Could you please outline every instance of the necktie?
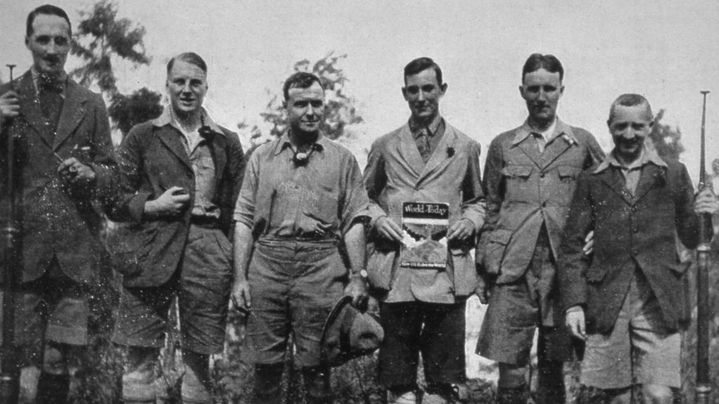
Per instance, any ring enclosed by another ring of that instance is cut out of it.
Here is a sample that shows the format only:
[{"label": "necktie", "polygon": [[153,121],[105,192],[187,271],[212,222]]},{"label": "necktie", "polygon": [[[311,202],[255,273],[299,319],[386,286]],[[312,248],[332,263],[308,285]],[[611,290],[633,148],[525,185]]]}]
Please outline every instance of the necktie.
[{"label": "necktie", "polygon": [[62,87],[56,82],[48,82],[41,80],[38,82],[39,94],[39,100],[46,126],[50,129],[50,132],[54,134],[62,107],[63,103],[62,92]]},{"label": "necktie", "polygon": [[428,161],[431,155],[431,149],[429,136],[429,132],[428,128],[421,128],[415,137],[417,147],[422,158],[425,163]]},{"label": "necktie", "polygon": [[540,133],[533,132],[534,137],[540,154],[544,152],[546,145],[546,141],[543,135]]}]

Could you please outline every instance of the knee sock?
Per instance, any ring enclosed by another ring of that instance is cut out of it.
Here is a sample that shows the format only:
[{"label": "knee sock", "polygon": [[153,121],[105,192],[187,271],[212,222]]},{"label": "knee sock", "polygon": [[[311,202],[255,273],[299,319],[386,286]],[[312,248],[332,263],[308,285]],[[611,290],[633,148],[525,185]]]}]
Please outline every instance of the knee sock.
[{"label": "knee sock", "polygon": [[43,372],[40,375],[38,383],[38,391],[36,401],[37,404],[62,404],[66,403],[69,390],[69,385],[70,377],[66,374],[60,374],[60,375]]}]

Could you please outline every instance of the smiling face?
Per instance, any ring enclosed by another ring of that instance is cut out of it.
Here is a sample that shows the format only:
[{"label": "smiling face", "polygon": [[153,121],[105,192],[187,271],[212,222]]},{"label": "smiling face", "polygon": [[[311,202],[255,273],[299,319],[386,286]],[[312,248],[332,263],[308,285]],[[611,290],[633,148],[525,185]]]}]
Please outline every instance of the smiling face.
[{"label": "smiling face", "polygon": [[529,122],[531,126],[540,129],[545,129],[551,125],[555,120],[558,103],[563,93],[564,87],[561,81],[559,72],[550,72],[542,68],[535,71],[524,74],[522,85],[519,87],[521,96],[525,100],[529,115]]},{"label": "smiling face", "polygon": [[288,97],[285,103],[288,121],[293,133],[299,136],[310,135],[316,135],[320,128],[324,115],[324,91],[321,85],[315,81],[308,88],[293,87],[288,89]]},{"label": "smiling face", "polygon": [[618,159],[625,163],[629,163],[639,158],[642,152],[645,139],[651,133],[653,122],[650,111],[647,104],[641,104],[630,106],[617,105],[614,109],[611,120],[607,123],[615,145],[615,154]]},{"label": "smiling face", "polygon": [[33,65],[38,73],[56,76],[60,74],[64,71],[64,67],[70,48],[71,43],[70,34],[70,28],[66,20],[59,16],[48,14],[37,14],[32,23],[32,34],[25,39],[26,47],[31,51],[33,58]]},{"label": "smiling face", "polygon": [[173,64],[172,68],[168,74],[166,85],[167,92],[169,96],[171,105],[175,113],[181,116],[185,116],[200,112],[208,88],[206,80],[206,74],[201,68],[194,64],[178,59]]},{"label": "smiling face", "polygon": [[415,121],[428,124],[439,114],[439,101],[446,91],[447,85],[439,83],[437,79],[437,74],[433,68],[428,68],[416,74],[405,77],[405,87],[402,88],[402,93],[410,108],[412,117]]}]

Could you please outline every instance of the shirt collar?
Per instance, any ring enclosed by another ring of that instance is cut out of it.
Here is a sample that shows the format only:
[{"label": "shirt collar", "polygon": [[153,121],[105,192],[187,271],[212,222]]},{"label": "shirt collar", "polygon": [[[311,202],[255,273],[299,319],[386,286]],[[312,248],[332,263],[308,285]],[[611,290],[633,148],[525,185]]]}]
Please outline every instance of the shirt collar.
[{"label": "shirt collar", "polygon": [[[292,144],[289,139],[289,130],[287,130],[279,137],[275,146],[274,151],[275,156],[281,153],[284,149],[289,148],[291,149]],[[320,130],[317,140],[313,144],[312,146],[315,151],[323,152],[329,140],[325,137]]]},{"label": "shirt collar", "polygon": [[[167,125],[172,126],[182,132],[179,124],[172,113],[171,106],[166,106],[163,110],[162,114],[158,117],[152,120],[152,124],[157,127],[161,127]],[[220,134],[224,136],[224,133],[216,122],[212,119],[204,108],[202,108],[202,115],[205,125],[210,127],[213,132]]]},{"label": "shirt collar", "polygon": [[[40,73],[36,69],[34,65],[30,69],[31,75],[36,92],[39,92],[39,79]],[[68,77],[66,72],[62,71],[58,77],[58,83],[64,94],[64,92],[67,86],[67,81]]]},{"label": "shirt collar", "polygon": [[614,148],[612,151],[598,167],[594,171],[595,174],[603,171],[610,167],[610,166],[622,169],[630,169],[643,167],[645,165],[651,163],[660,167],[667,167],[667,166],[663,159],[658,155],[654,149],[645,145],[643,148],[640,158],[626,166],[619,161],[616,157]]},{"label": "shirt collar", "polygon": [[416,136],[418,132],[422,129],[426,127],[430,131],[429,136],[433,136],[437,133],[439,129],[441,124],[443,123],[443,118],[438,114],[429,124],[425,126],[417,122],[411,117],[408,122],[409,127],[412,134]]},{"label": "shirt collar", "polygon": [[[565,123],[557,117],[552,125],[555,126],[553,133],[546,139],[547,143],[556,138],[561,136],[566,141],[570,144],[579,144],[570,126]],[[540,133],[529,126],[528,120],[526,120],[521,127],[517,130],[511,146],[515,146],[523,141],[533,133]]]}]

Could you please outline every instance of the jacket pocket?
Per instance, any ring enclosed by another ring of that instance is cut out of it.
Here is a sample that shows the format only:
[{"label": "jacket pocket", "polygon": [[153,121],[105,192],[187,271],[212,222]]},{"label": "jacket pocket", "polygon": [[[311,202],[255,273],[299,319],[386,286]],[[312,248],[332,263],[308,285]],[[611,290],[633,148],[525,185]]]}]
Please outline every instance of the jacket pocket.
[{"label": "jacket pocket", "polygon": [[557,167],[559,178],[564,182],[574,182],[583,169],[571,166],[560,166]]},{"label": "jacket pocket", "polygon": [[367,263],[368,281],[373,288],[384,290],[389,290],[391,289],[397,255],[398,247],[393,243],[379,241],[368,243],[367,248],[368,259]]},{"label": "jacket pocket", "polygon": [[122,224],[108,235],[108,249],[113,267],[116,270],[124,276],[134,276],[139,275],[143,268],[142,264],[150,253],[154,241],[158,231],[157,226],[155,222],[145,224],[135,225]]},{"label": "jacket pocket", "polygon": [[490,274],[498,275],[500,272],[501,263],[504,257],[506,249],[513,235],[513,231],[502,229],[495,229],[487,234],[484,242],[481,241],[477,252],[475,252],[481,256],[477,260],[485,273]]},{"label": "jacket pocket", "polygon": [[534,168],[532,166],[528,166],[508,165],[502,169],[502,174],[506,177],[518,179],[523,180],[527,180],[531,174]]}]

